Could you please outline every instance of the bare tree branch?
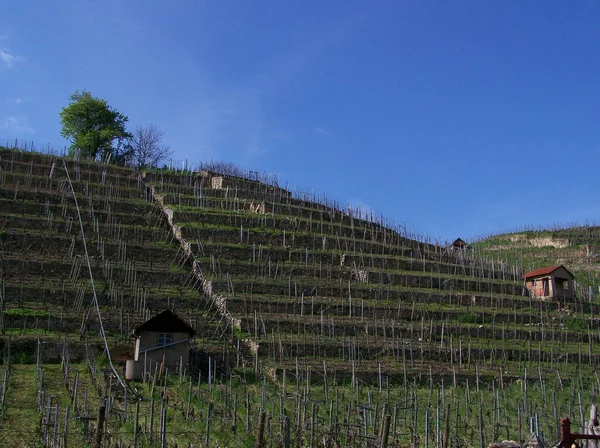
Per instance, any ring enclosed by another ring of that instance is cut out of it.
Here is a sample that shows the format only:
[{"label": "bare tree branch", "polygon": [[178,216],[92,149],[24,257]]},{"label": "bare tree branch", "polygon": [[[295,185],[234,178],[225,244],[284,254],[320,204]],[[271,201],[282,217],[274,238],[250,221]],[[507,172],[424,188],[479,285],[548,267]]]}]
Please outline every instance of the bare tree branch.
[{"label": "bare tree branch", "polygon": [[155,167],[160,162],[166,159],[172,155],[172,151],[170,147],[162,144],[162,140],[165,134],[157,125],[151,124],[147,126],[137,126],[133,132],[129,143],[129,147],[136,166]]}]

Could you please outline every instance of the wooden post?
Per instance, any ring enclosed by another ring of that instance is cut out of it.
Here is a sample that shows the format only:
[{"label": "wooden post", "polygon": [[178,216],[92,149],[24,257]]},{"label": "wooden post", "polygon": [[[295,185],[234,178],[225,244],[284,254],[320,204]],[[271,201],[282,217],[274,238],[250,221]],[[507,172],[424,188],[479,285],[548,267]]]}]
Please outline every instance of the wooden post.
[{"label": "wooden post", "polygon": [[283,372],[283,382],[282,391],[282,395],[284,402],[287,398],[286,383],[286,370],[284,367]]},{"label": "wooden post", "polygon": [[192,379],[190,375],[189,385],[188,396],[188,398],[186,412],[186,420],[189,420],[190,409],[191,405],[192,385]]},{"label": "wooden post", "polygon": [[312,402],[311,417],[311,424],[310,443],[310,447],[313,448],[314,446],[314,442],[316,427],[316,403]]},{"label": "wooden post", "polygon": [[482,405],[480,402],[479,413],[479,443],[481,448],[484,448],[484,442],[485,444],[484,435],[483,414],[482,409]]},{"label": "wooden post", "polygon": [[255,444],[255,448],[263,448],[263,441],[264,429],[266,417],[266,413],[262,409],[259,414],[259,418],[258,423]]},{"label": "wooden post", "polygon": [[425,416],[425,448],[429,448],[429,411],[426,411]]},{"label": "wooden post", "polygon": [[96,436],[95,441],[94,448],[101,448],[102,444],[103,430],[104,429],[105,413],[106,408],[105,405],[100,405],[98,411]]},{"label": "wooden post", "polygon": [[[76,370],[75,375],[73,390],[72,400],[73,402],[73,408],[76,414],[77,410],[77,395],[79,379],[79,372],[80,371]],[[66,443],[65,446],[67,446]]]},{"label": "wooden post", "polygon": [[124,388],[124,392],[123,411],[123,421],[126,422],[127,420],[127,388]]},{"label": "wooden post", "polygon": [[250,412],[249,397],[249,393],[246,393],[245,401],[246,407],[246,432],[249,432],[250,430]]},{"label": "wooden post", "polygon": [[201,371],[199,371],[198,374],[198,378],[197,389],[196,394],[198,398],[200,393],[201,377]]},{"label": "wooden post", "polygon": [[211,414],[213,403],[209,402],[207,411],[206,430],[206,435],[205,442],[206,448],[209,448],[210,440],[210,424]]},{"label": "wooden post", "polygon": [[58,443],[58,430],[59,424],[58,420],[59,412],[59,406],[57,403],[55,407],[54,426],[53,441],[53,445]]},{"label": "wooden post", "polygon": [[232,430],[235,435],[237,431],[237,393],[234,393],[233,408],[233,419]]},{"label": "wooden post", "polygon": [[153,441],[154,439],[154,397],[152,394],[151,399],[150,419],[150,426],[149,430],[150,434],[150,440]]},{"label": "wooden post", "polygon": [[134,448],[137,448],[137,443],[139,431],[139,415],[140,401],[136,399],[136,407],[134,425]]},{"label": "wooden post", "polygon": [[288,416],[285,416],[284,423],[284,447],[286,448],[290,448],[290,420]]},{"label": "wooden post", "polygon": [[43,442],[47,444],[48,440],[48,427],[51,405],[52,407],[52,400],[53,398],[54,397],[50,396],[47,401],[45,412],[44,416],[42,420],[42,425],[43,435],[42,433]]},{"label": "wooden post", "polygon": [[591,407],[590,412],[590,416],[588,424],[588,431],[585,431],[589,434],[594,434],[594,427],[598,425],[597,408],[596,404],[592,404]]},{"label": "wooden post", "polygon": [[449,435],[450,427],[449,423],[450,409],[450,403],[446,404],[445,413],[444,435],[442,447],[444,448],[448,448],[449,444]]},{"label": "wooden post", "polygon": [[384,418],[383,429],[382,428],[381,438],[381,442],[380,444],[381,448],[387,448],[389,432],[391,417],[389,414],[386,414]]},{"label": "wooden post", "polygon": [[573,443],[574,445],[576,439],[572,437],[570,429],[570,421],[568,418],[564,418],[561,420],[562,436],[562,445],[560,446],[570,447]]},{"label": "wooden post", "polygon": [[63,436],[64,443],[64,447],[68,447],[68,427],[69,421],[70,407],[66,406],[65,414],[64,431],[64,438]]}]

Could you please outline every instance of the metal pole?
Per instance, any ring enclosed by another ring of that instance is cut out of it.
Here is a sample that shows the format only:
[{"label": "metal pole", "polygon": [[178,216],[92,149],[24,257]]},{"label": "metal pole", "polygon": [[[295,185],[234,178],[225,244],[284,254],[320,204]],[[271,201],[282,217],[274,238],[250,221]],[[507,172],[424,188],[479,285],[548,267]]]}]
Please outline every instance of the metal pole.
[{"label": "metal pole", "polygon": [[166,430],[167,424],[166,420],[167,408],[167,403],[165,399],[164,405],[162,410],[161,425],[161,448],[166,448]]}]

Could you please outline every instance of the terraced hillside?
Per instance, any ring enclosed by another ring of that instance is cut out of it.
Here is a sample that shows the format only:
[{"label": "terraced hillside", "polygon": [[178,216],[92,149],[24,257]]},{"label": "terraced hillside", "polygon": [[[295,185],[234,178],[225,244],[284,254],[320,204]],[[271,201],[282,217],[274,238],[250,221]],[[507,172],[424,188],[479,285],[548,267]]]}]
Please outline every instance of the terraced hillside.
[{"label": "terraced hillside", "polygon": [[[435,437],[440,446],[471,446],[515,434],[526,435],[532,421],[542,415],[541,429],[551,439],[556,433],[559,416],[581,413],[600,390],[594,372],[598,365],[597,297],[583,293],[570,302],[536,300],[524,294],[522,276],[528,265],[492,257],[477,250],[454,250],[410,238],[403,229],[320,198],[298,195],[278,186],[276,180],[213,164],[196,171],[152,170],[140,173],[120,167],[6,149],[0,151],[0,242],[3,345],[9,338],[26,348],[27,340],[58,343],[67,339],[71,356],[85,350],[84,340],[103,348],[105,334],[112,359],[121,363],[133,348],[129,333],[137,324],[166,307],[172,307],[198,331],[197,347],[213,356],[219,354],[225,383],[217,396],[211,382],[205,400],[221,398],[221,428],[242,417],[227,413],[245,395],[245,436],[221,430],[223,446],[247,446],[260,408],[269,412],[270,442],[283,444],[286,429],[296,433],[297,446],[330,441],[349,447],[383,438],[382,415],[392,414],[392,438],[401,447]],[[209,438],[210,408],[197,412],[208,418],[205,432],[200,435],[196,419],[191,417],[192,383],[197,384],[196,405],[201,409],[201,379],[180,373],[176,399],[189,404],[173,408],[186,416],[177,426],[190,442],[197,436]],[[134,437],[119,411],[123,441]],[[437,433],[431,435],[433,414],[437,416]],[[96,308],[90,281],[90,270],[98,304]],[[89,257],[85,256],[82,227]]]},{"label": "terraced hillside", "polygon": [[[207,344],[216,330],[201,291],[193,285],[190,268],[178,246],[173,243],[161,211],[131,170],[122,168],[5,149],[0,152],[0,211],[1,273],[3,305],[3,333],[9,335],[39,335],[42,329],[44,336],[60,340],[67,333],[78,339],[88,338],[99,342],[100,321],[92,298],[95,290],[105,332],[113,344],[124,342],[129,346],[129,333],[133,327],[166,306],[175,307],[197,330]],[[90,262],[88,267],[82,235],[83,231]],[[90,281],[90,272],[93,279],[94,290]]]},{"label": "terraced hillside", "polygon": [[[277,372],[283,369],[298,371],[314,368],[323,375],[323,360],[336,375],[373,381],[380,376],[398,379],[428,372],[438,377],[472,375],[471,364],[481,364],[480,374],[496,375],[499,364],[507,374],[517,374],[521,362],[532,359],[552,363],[557,354],[587,358],[586,363],[597,364],[597,356],[587,349],[589,341],[587,332],[570,331],[574,314],[585,323],[586,315],[593,315],[594,305],[587,300],[565,303],[536,301],[523,294],[522,269],[502,263],[486,263],[464,251],[454,251],[409,239],[398,229],[390,229],[377,222],[356,218],[351,210],[339,210],[325,204],[302,199],[275,185],[205,170],[198,173],[146,173],[145,180],[174,212],[173,218],[215,292],[226,297],[226,307],[235,318],[237,328],[257,346],[257,360]],[[586,347],[581,356],[581,343]]]},{"label": "terraced hillside", "polygon": [[575,225],[571,227],[557,227],[553,229],[533,230],[496,235],[475,241],[470,247],[478,253],[480,257],[521,266],[527,271],[542,267],[563,264],[574,273],[581,286],[586,287],[580,290],[580,294],[589,296],[599,292],[600,280],[600,227],[593,225]]}]

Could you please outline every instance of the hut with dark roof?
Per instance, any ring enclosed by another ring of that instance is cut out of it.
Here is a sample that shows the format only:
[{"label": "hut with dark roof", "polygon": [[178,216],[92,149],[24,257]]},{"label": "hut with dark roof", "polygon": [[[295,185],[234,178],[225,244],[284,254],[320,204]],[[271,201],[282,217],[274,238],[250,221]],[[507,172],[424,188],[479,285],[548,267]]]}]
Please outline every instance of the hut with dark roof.
[{"label": "hut with dark roof", "polygon": [[156,362],[162,363],[164,361],[164,366],[171,366],[178,365],[182,361],[184,366],[188,366],[190,358],[190,342],[193,338],[195,334],[195,330],[188,324],[171,311],[167,309],[142,324],[133,330],[133,334],[136,338],[134,360],[143,363],[148,369]]},{"label": "hut with dark roof", "polygon": [[545,299],[559,298],[572,299],[574,296],[574,286],[573,288],[574,275],[562,265],[547,267],[536,269],[527,273],[523,277],[526,287],[534,297]]},{"label": "hut with dark roof", "polygon": [[460,238],[456,238],[458,239],[454,240],[450,247],[453,249],[461,249],[461,250],[466,248],[467,244],[465,241]]}]

